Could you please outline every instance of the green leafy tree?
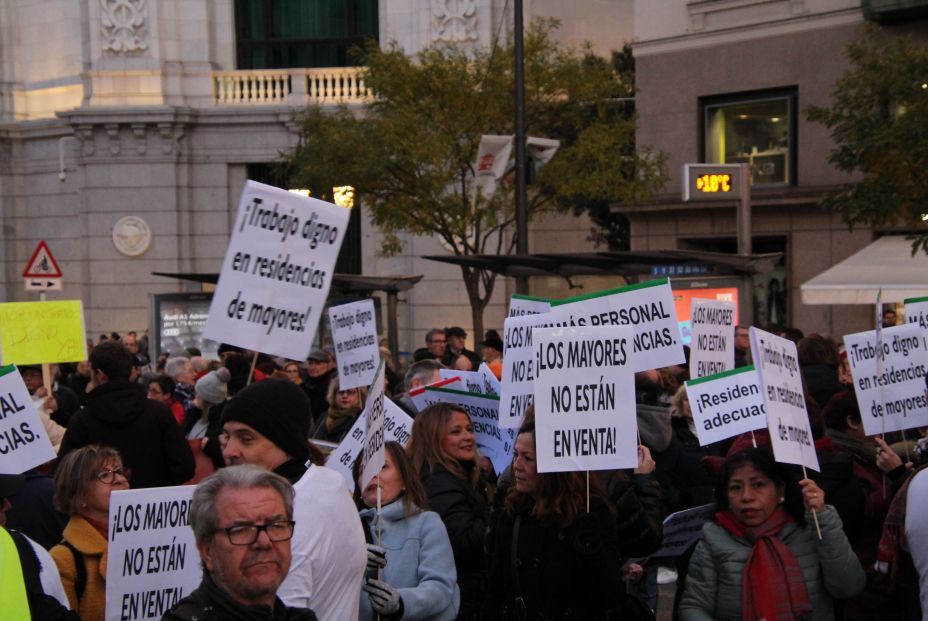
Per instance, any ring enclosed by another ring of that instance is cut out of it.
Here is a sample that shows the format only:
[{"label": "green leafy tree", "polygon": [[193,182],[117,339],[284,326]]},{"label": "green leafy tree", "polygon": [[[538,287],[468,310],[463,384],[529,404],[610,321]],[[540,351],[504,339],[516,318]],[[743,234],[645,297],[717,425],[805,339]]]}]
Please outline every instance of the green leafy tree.
[{"label": "green leafy tree", "polygon": [[[833,93],[833,103],[827,107],[810,106],[806,111],[808,118],[827,127],[836,145],[827,158],[838,170],[858,175],[859,181],[824,199],[824,206],[840,213],[848,225],[901,226],[924,232],[924,214],[928,213],[928,47],[908,37],[889,37],[876,26],[868,26],[859,41],[849,45],[846,52],[852,67],[838,80]],[[913,235],[913,254],[921,250],[928,252],[928,231]]]},{"label": "green leafy tree", "polygon": [[[291,181],[317,191],[350,183],[372,219],[384,234],[383,253],[400,251],[399,232],[438,237],[454,255],[509,254],[514,250],[515,207],[511,182],[503,181],[489,201],[475,192],[473,167],[481,134],[514,134],[513,53],[510,46],[474,51],[443,45],[427,48],[413,59],[397,48],[371,47],[364,52],[365,81],[375,97],[364,110],[310,108],[303,116],[300,146],[285,157],[283,164]],[[629,89],[609,62],[584,50],[579,52],[558,47],[551,37],[554,21],[535,21],[525,34],[525,113],[527,134],[561,140],[561,147],[554,159],[532,176],[528,189],[528,217],[591,203],[649,196],[659,190],[666,178],[663,158],[634,147],[634,119],[628,114],[616,114],[616,99],[628,96]],[[463,281],[471,305],[474,334],[483,334],[483,312],[493,293],[496,274],[482,269],[461,267]]]}]

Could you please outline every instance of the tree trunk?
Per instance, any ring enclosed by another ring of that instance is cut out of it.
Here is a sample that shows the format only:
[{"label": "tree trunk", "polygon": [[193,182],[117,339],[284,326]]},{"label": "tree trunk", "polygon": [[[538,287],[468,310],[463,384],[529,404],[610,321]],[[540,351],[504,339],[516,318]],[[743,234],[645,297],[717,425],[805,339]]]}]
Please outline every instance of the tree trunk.
[{"label": "tree trunk", "polygon": [[480,289],[481,279],[481,270],[461,266],[462,276],[468,296],[472,313],[472,326],[475,351],[479,342],[483,341],[483,313],[486,306],[492,293],[492,286],[496,276],[489,277],[489,290],[482,295]]}]

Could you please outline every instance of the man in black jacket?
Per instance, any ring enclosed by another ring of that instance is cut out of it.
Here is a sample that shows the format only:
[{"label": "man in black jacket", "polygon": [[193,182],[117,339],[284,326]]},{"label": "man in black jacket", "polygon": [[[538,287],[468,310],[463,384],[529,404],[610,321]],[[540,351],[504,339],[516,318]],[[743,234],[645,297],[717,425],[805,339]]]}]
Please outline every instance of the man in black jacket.
[{"label": "man in black jacket", "polygon": [[132,355],[118,342],[104,342],[94,348],[90,356],[94,389],[88,394],[86,405],[72,417],[61,445],[59,457],[66,455],[69,451],[91,444],[111,446],[119,451],[124,463],[132,472],[132,488],[141,488],[176,485],[192,479],[195,471],[195,463],[190,447],[166,404],[147,399],[145,388],[129,381],[132,364]]},{"label": "man in black jacket", "polygon": [[[181,601],[162,618],[168,621],[204,621],[211,619],[226,621],[316,621],[316,616],[310,609],[285,606],[276,593],[290,567],[292,557],[290,542],[294,532],[293,510],[294,490],[286,479],[256,466],[243,465],[223,468],[200,483],[194,493],[190,505],[190,520],[203,566],[203,577],[200,586]],[[310,528],[314,525],[300,524],[301,528]]]}]

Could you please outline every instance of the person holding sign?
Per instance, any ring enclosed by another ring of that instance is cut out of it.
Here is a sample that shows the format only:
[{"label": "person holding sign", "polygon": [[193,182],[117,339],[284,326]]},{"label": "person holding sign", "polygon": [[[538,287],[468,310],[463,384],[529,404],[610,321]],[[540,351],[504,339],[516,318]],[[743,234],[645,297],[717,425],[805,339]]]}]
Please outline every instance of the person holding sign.
[{"label": "person holding sign", "polygon": [[486,488],[481,479],[473,424],[466,412],[458,406],[438,402],[425,408],[415,417],[411,439],[407,447],[414,469],[420,476],[427,495],[429,507],[440,515],[448,532],[454,554],[458,582],[461,592],[461,607],[458,619],[470,621],[476,617],[485,593],[487,561],[484,545],[489,516]]},{"label": "person holding sign", "polygon": [[[686,585],[679,609],[681,621],[694,621],[760,619],[774,620],[811,619],[818,621],[833,621],[832,597],[844,599],[853,596],[865,586],[864,572],[843,531],[841,520],[833,507],[825,504],[824,493],[811,479],[804,479],[795,484],[783,474],[770,452],[760,449],[747,449],[731,456],[725,461],[716,492],[716,521],[705,525],[690,563]],[[809,514],[816,511],[821,529],[820,539]]]},{"label": "person holding sign", "polygon": [[204,621],[211,619],[246,621],[261,621],[269,619],[280,621],[317,621],[312,609],[287,607],[277,596],[277,590],[289,570],[291,559],[290,541],[294,533],[294,490],[284,478],[254,466],[236,466],[223,469],[206,479],[197,486],[190,503],[190,522],[203,566],[203,578],[199,586],[164,616],[163,621]]},{"label": "person holding sign", "polygon": [[[366,484],[360,480],[360,458],[355,463],[355,481],[363,502],[368,508],[360,512],[369,540],[377,543],[368,545],[368,574],[363,589],[368,595],[361,598],[359,621],[373,621],[376,614],[388,619],[415,619],[433,621],[451,621],[456,618],[460,604],[460,594],[451,546],[444,524],[436,513],[422,509],[427,505],[426,493],[402,446],[396,442],[386,442],[385,463],[379,475]],[[378,485],[380,489],[381,510],[379,519],[376,511]]]},{"label": "person holding sign", "polygon": [[50,553],[57,566],[72,609],[78,612],[83,621],[103,621],[105,609],[105,574],[106,570],[110,496],[113,491],[129,489],[129,472],[124,467],[120,455],[115,449],[98,445],[91,445],[71,452],[61,460],[54,478],[54,500],[57,509],[71,517],[64,530],[62,543],[52,548]]},{"label": "person holding sign", "polygon": [[597,478],[592,478],[588,498],[582,471],[538,473],[534,420],[522,424],[515,443],[513,462],[513,484],[506,494],[503,513],[496,529],[489,584],[490,588],[481,618],[507,620],[575,619],[579,620],[612,618],[612,610],[620,619],[631,619],[620,612],[620,595],[625,592],[621,577],[621,555],[614,516],[600,489]]}]

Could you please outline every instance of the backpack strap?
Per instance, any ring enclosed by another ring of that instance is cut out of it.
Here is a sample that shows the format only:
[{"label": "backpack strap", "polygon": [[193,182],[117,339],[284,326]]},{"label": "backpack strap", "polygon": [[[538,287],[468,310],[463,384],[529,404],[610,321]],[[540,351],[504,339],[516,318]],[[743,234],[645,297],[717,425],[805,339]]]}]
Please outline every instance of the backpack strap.
[{"label": "backpack strap", "polygon": [[86,567],[84,563],[83,554],[72,544],[66,540],[62,540],[61,545],[70,550],[75,564],[75,590],[78,602],[82,599],[86,586],[87,576]]}]

